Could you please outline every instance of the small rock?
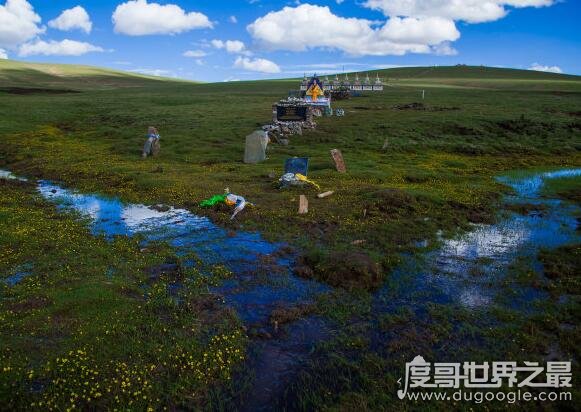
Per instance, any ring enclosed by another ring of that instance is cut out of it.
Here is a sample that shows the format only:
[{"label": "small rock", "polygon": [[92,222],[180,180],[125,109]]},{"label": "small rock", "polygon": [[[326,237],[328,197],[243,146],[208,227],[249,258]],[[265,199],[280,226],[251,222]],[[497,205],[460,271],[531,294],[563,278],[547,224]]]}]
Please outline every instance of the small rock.
[{"label": "small rock", "polygon": [[170,210],[171,209],[170,206],[159,204],[157,204],[150,207],[152,209],[159,212],[166,212]]}]

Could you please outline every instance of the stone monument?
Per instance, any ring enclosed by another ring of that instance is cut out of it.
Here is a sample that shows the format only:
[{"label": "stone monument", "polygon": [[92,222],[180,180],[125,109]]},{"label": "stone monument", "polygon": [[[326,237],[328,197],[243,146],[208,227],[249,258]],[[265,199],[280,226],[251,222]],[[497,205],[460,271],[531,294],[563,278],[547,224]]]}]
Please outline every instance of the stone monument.
[{"label": "stone monument", "polygon": [[245,150],[244,159],[244,163],[249,163],[253,164],[261,162],[266,159],[266,150],[269,140],[267,132],[262,130],[258,130],[247,136],[246,135]]}]

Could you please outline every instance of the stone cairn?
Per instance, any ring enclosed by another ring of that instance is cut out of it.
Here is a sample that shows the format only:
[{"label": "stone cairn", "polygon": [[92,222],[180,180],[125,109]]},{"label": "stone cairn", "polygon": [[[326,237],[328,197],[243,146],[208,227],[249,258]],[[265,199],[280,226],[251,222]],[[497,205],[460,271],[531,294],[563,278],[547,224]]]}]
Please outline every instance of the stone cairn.
[{"label": "stone cairn", "polygon": [[[316,128],[316,123],[314,120],[314,108],[302,99],[290,97],[281,100],[272,106],[272,112],[273,116],[271,124],[264,125],[262,129],[267,132],[269,137],[276,142],[284,145],[288,144],[288,137],[292,135],[302,135],[303,130]],[[304,112],[304,117],[298,120],[279,119],[279,108],[286,110],[291,110],[297,112]]]}]

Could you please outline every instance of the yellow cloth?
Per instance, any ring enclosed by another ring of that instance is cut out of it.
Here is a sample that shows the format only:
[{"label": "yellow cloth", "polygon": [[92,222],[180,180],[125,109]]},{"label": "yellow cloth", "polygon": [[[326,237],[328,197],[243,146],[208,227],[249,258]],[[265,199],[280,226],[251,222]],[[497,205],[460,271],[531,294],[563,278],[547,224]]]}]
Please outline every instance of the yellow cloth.
[{"label": "yellow cloth", "polygon": [[303,181],[307,183],[311,184],[317,188],[319,191],[320,189],[319,185],[314,182],[310,180],[305,176],[301,174],[297,173],[295,175],[298,180]]}]

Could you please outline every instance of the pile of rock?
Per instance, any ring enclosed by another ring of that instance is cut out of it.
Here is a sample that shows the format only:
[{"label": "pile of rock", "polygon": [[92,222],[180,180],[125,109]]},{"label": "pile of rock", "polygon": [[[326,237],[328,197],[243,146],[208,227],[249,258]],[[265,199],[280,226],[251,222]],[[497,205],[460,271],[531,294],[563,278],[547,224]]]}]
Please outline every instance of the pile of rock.
[{"label": "pile of rock", "polygon": [[273,118],[271,124],[263,126],[263,130],[268,131],[271,138],[276,141],[278,137],[283,139],[291,135],[302,135],[304,129],[316,129],[316,123],[314,120],[314,114],[313,107],[302,99],[290,97],[279,101],[272,108]]}]

